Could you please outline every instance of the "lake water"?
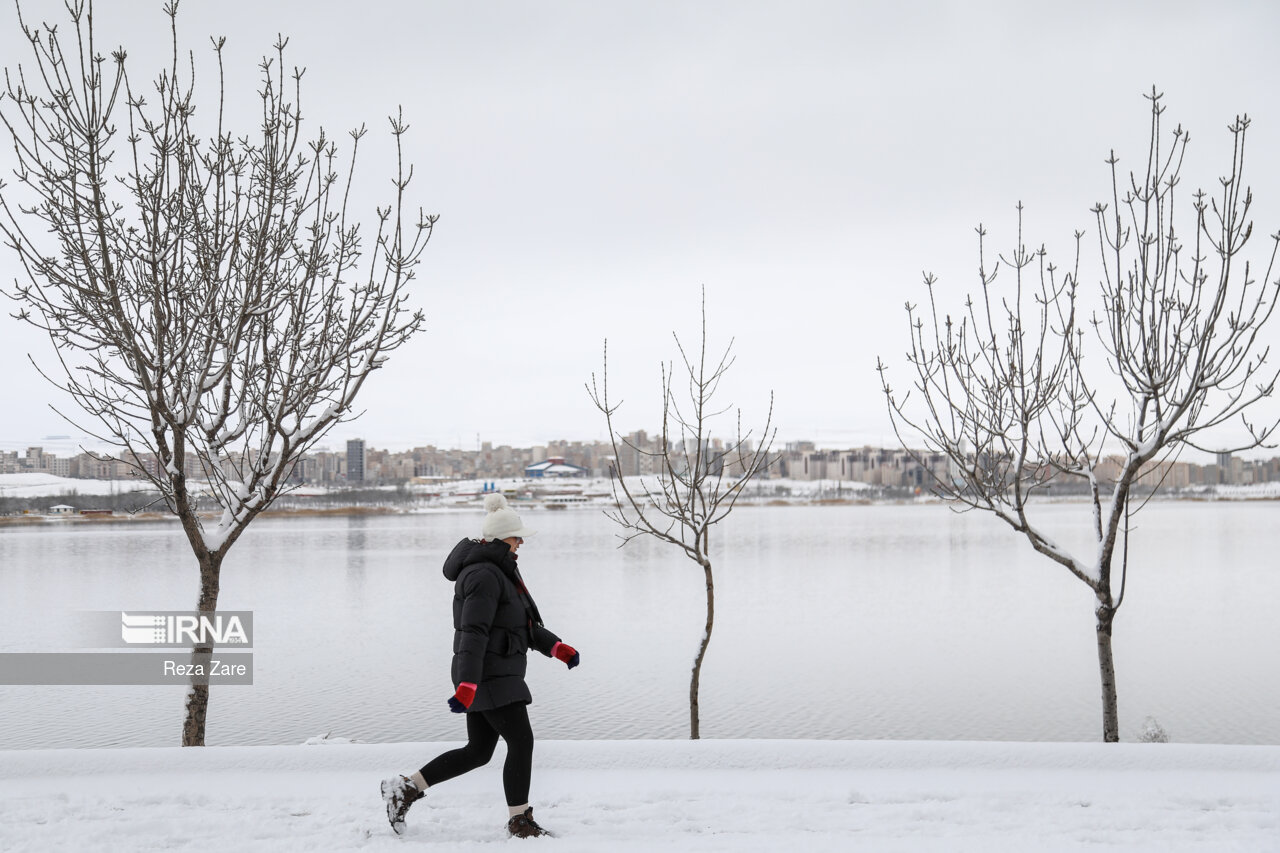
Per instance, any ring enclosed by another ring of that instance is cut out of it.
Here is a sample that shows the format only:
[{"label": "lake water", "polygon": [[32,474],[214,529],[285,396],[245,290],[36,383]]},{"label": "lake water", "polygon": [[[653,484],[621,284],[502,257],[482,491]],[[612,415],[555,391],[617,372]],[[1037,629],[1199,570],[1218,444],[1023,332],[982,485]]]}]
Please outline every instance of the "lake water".
[{"label": "lake water", "polygon": [[[928,505],[871,506],[741,507],[714,534],[717,595],[716,627],[702,678],[703,737],[1098,741],[1101,729],[1091,592],[990,517]],[[448,712],[452,587],[439,573],[443,558],[459,537],[477,532],[481,512],[419,515],[258,520],[232,551],[223,569],[221,608],[254,611],[254,685],[213,687],[206,741],[211,745],[297,743],[321,733],[372,742],[462,739],[463,721]],[[1149,504],[1133,537],[1127,597],[1114,629],[1123,740],[1136,739],[1145,717],[1155,716],[1176,742],[1280,744],[1279,503],[1168,503]],[[573,671],[535,654],[529,659],[535,732],[542,738],[677,738],[688,736],[688,675],[703,625],[703,580],[697,566],[668,547],[642,538],[618,550],[615,527],[597,511],[527,511],[524,519],[541,532],[522,547],[521,566],[549,627],[581,651],[583,663]],[[124,524],[0,529],[0,651],[68,651],[78,610],[191,609],[197,590],[197,567],[175,524]],[[0,749],[172,745],[179,742],[184,689],[169,687],[0,687]],[[1054,503],[1040,509],[1058,540],[1087,548],[1088,507]]]}]

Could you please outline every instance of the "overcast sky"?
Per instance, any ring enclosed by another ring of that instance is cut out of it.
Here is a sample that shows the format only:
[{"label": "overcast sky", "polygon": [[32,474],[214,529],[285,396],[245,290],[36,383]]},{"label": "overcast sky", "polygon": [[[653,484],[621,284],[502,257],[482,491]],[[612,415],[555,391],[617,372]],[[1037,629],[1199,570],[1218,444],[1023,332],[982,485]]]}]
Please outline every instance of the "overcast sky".
[{"label": "overcast sky", "polygon": [[[604,423],[583,391],[609,338],[611,392],[625,401],[617,422],[625,430],[658,426],[660,361],[677,356],[670,333],[697,340],[699,287],[706,287],[710,342],[721,349],[733,336],[738,359],[720,394],[751,424],[762,422],[772,390],[779,438],[835,446],[894,443],[874,364],[882,356],[899,386],[907,385],[905,302],[923,299],[922,270],[938,274],[942,298],[959,304],[976,283],[975,224],[985,223],[997,250],[1012,246],[1017,201],[1026,204],[1025,239],[1068,263],[1073,230],[1092,228],[1091,206],[1108,192],[1107,153],[1138,163],[1149,131],[1145,91],[1164,91],[1168,119],[1192,133],[1184,181],[1211,188],[1229,164],[1231,119],[1251,114],[1249,181],[1255,192],[1253,258],[1262,260],[1280,223],[1279,4],[1272,2],[712,2],[445,2],[390,0],[183,0],[178,26],[207,83],[214,77],[207,35],[228,36],[229,102],[250,129],[258,59],[283,32],[292,62],[305,67],[303,112],[333,133],[365,122],[380,139],[359,163],[368,213],[389,184],[385,116],[401,105],[412,126],[405,146],[416,168],[412,197],[440,219],[414,289],[428,329],[375,374],[359,399],[364,417],[333,430],[328,445],[359,435],[375,447],[515,445],[605,437]],[[47,407],[60,399],[25,360],[54,365],[48,342],[6,318],[0,328],[4,406],[0,408],[0,448],[18,447],[75,432]],[[168,35],[159,0],[99,3],[100,44],[127,46],[133,79],[153,76]],[[0,12],[2,64],[26,62],[10,5]],[[27,19],[62,20],[62,0],[26,0]],[[4,253],[0,270],[11,287],[17,265]],[[13,156],[0,150],[0,167],[9,175]]]}]

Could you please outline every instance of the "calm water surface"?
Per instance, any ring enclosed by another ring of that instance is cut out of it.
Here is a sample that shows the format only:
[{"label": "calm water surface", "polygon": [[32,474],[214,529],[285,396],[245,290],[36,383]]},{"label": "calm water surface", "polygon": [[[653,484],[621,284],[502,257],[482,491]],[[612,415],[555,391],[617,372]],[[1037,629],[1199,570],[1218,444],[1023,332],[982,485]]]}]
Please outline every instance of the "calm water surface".
[{"label": "calm water surface", "polygon": [[[703,677],[703,737],[1094,740],[1100,737],[1099,693],[1090,591],[989,517],[926,506],[740,507],[715,535],[717,619]],[[452,586],[439,574],[443,558],[460,536],[476,533],[482,516],[477,513],[256,521],[224,564],[220,607],[255,613],[255,684],[212,688],[208,744],[294,743],[326,733],[370,742],[462,739],[463,721],[448,711]],[[1278,503],[1161,503],[1144,509],[1133,542],[1127,597],[1114,631],[1123,739],[1136,739],[1146,715],[1155,716],[1177,742],[1280,744],[1280,622],[1273,613],[1280,598]],[[703,580],[698,566],[659,544],[640,539],[618,550],[615,528],[596,511],[527,511],[527,522],[541,532],[521,550],[521,566],[549,626],[583,653],[583,665],[572,671],[534,654],[529,661],[535,731],[543,738],[674,738],[688,736],[688,674],[703,626]],[[78,610],[191,609],[198,588],[195,563],[175,524],[0,529],[0,651],[72,651]],[[179,741],[184,691],[179,687],[0,687],[0,749],[172,745]],[[1087,548],[1088,509],[1079,503],[1041,508],[1058,540]]]}]

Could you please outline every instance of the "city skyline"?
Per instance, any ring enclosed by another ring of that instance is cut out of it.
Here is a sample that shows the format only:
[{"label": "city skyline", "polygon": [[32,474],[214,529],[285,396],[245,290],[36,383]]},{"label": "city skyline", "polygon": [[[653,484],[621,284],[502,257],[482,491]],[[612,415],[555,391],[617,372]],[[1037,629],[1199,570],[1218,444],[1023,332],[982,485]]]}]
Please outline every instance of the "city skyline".
[{"label": "city skyline", "polygon": [[[564,441],[528,447],[484,444],[477,451],[424,446],[398,451],[377,448],[355,438],[335,450],[319,446],[301,457],[289,478],[290,483],[343,487],[495,478],[501,480],[574,477],[646,476],[656,474],[654,460],[661,446],[656,437],[640,430],[615,444],[604,442]],[[857,482],[889,488],[927,489],[930,483],[956,476],[953,462],[944,455],[917,448],[867,446],[845,449],[818,447],[812,442],[792,442],[771,452],[774,461],[760,473],[759,479],[822,480]],[[1224,452],[1203,463],[1174,459],[1153,460],[1144,467],[1137,485],[1175,489],[1195,486],[1246,485],[1280,481],[1280,456],[1248,459]],[[0,449],[0,474],[45,473],[70,479],[141,480],[145,476],[127,462],[80,452],[67,458],[34,445],[21,453]],[[736,467],[730,445],[720,438],[710,438],[706,465],[731,473]],[[1102,482],[1113,482],[1124,463],[1122,454],[1100,458],[1093,474]],[[225,476],[234,481],[253,460],[234,454],[221,461]],[[131,458],[152,477],[162,467],[153,453]],[[1055,481],[1071,489],[1084,490],[1087,484],[1080,478],[1067,476]],[[199,479],[202,462],[189,452],[185,468]]]},{"label": "city skyline", "polygon": [[[441,451],[465,453],[481,452],[486,446],[493,448],[532,449],[554,445],[591,444],[608,442],[607,436],[564,435],[548,440],[524,442],[501,442],[486,439],[481,433],[461,445],[426,441],[391,443],[367,438],[362,433],[339,439],[331,433],[322,439],[308,452],[346,454],[349,441],[361,440],[370,451],[401,453],[430,448]],[[34,447],[64,457],[74,456],[82,452],[101,454],[110,452],[106,445],[87,436],[73,437],[64,433],[32,439],[17,439],[0,435],[0,453],[21,454]],[[904,448],[890,431],[884,436],[859,436],[851,432],[847,434],[853,440],[841,441],[838,430],[836,440],[819,440],[809,437],[799,437],[785,441],[780,435],[774,443],[774,449],[779,452],[791,446],[808,446],[821,451],[838,451],[869,448],[892,450]],[[1239,459],[1251,461],[1269,460],[1276,456],[1277,446],[1266,446],[1234,454]],[[1216,453],[1185,449],[1179,456],[1179,460],[1198,465],[1214,464]],[[712,440],[728,441],[729,435],[712,434]],[[908,444],[911,449],[924,450],[922,441]],[[643,428],[639,429],[653,437],[659,430]],[[757,437],[754,432],[750,439],[754,443]],[[634,434],[634,429],[622,435]]]}]

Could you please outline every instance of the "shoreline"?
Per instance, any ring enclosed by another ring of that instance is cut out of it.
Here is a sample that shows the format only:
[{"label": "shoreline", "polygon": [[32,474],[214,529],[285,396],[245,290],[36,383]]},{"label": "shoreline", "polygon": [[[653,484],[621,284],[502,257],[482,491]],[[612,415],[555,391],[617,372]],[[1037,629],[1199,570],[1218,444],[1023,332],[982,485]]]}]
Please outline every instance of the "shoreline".
[{"label": "shoreline", "polygon": [[[419,506],[404,508],[383,505],[349,504],[320,507],[294,507],[265,510],[258,517],[271,519],[413,515],[474,511],[476,506],[454,503],[449,505]],[[57,527],[67,525],[100,525],[177,522],[177,517],[169,513],[145,512],[133,514],[123,512],[119,514],[61,515],[25,514],[21,515],[0,515],[0,527]],[[738,507],[790,508],[801,507],[949,506],[946,501],[929,498],[878,499],[868,498],[770,498],[757,501],[739,501]],[[1168,495],[1155,498],[1158,503],[1230,504],[1245,503],[1255,504],[1280,501],[1280,495],[1264,494],[1255,496]],[[543,511],[558,512],[609,511],[617,508],[617,504],[610,502],[570,507],[543,504],[536,502],[521,502],[518,507],[539,512]],[[1088,505],[1088,495],[1044,498],[1035,502],[1043,505]],[[201,513],[205,520],[218,519],[218,512]]]}]

